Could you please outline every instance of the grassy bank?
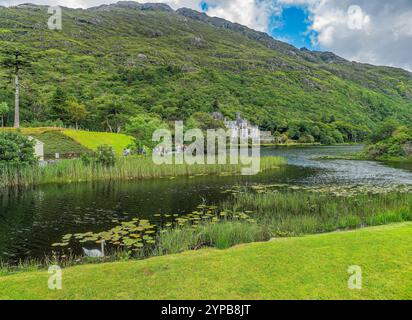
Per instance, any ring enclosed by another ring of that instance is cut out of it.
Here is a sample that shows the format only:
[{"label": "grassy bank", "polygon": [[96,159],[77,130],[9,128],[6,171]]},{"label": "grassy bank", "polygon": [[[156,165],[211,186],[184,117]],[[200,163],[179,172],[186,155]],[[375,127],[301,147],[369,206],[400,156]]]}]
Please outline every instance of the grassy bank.
[{"label": "grassy bank", "polygon": [[98,146],[103,144],[111,146],[114,150],[117,155],[121,155],[124,149],[130,145],[134,145],[134,139],[130,136],[123,134],[112,133],[106,132],[96,132],[76,130],[67,130],[67,129],[63,131],[63,134],[72,139],[81,145],[91,150],[96,151]]},{"label": "grassy bank", "polygon": [[[348,192],[342,195],[324,194],[325,190],[319,189],[315,192],[300,191],[257,194],[250,192],[239,194],[233,199],[223,203],[216,213],[218,217],[225,212],[225,218],[218,223],[204,222],[194,228],[189,226],[173,228],[165,228],[159,235],[155,250],[147,256],[171,254],[206,247],[225,249],[235,245],[254,242],[266,241],[273,237],[280,238],[288,237],[357,229],[372,226],[384,225],[392,223],[412,221],[412,195],[406,189],[395,192],[376,194],[365,194],[359,189],[352,195]],[[244,219],[230,218],[234,216],[245,215],[249,218]]]},{"label": "grassy bank", "polygon": [[234,210],[251,211],[258,224],[267,227],[274,236],[295,236],[327,232],[338,230],[353,229],[369,226],[381,225],[396,222],[412,221],[412,194],[393,191],[388,193],[374,194],[371,188],[371,193],[346,195],[344,190],[338,190],[335,194],[323,193],[319,190],[315,192],[308,192],[300,191],[256,193],[252,192],[241,193],[236,195],[233,200],[230,200],[223,204],[224,209]]},{"label": "grassy bank", "polygon": [[[152,158],[148,157],[141,158],[135,157],[119,158],[114,167],[107,167],[99,165],[86,165],[80,160],[63,160],[57,163],[41,167],[20,167],[16,168],[7,166],[0,168],[0,188],[24,186],[51,183],[64,183],[105,180],[134,180],[152,178],[203,175],[236,174],[241,173],[242,165],[191,165],[186,164],[180,165],[157,165],[153,163]],[[261,159],[261,171],[277,168],[284,163],[284,159],[277,157],[265,157]]]},{"label": "grassy bank", "polygon": [[[125,148],[134,143],[134,139],[130,136],[123,134],[104,132],[99,132],[76,130],[53,127],[29,127],[18,129],[21,133],[27,136],[32,136],[44,143],[45,154],[46,158],[54,158],[55,153],[59,153],[62,158],[71,154],[80,155],[78,154],[88,153],[92,151],[96,151],[98,146],[104,144],[112,146],[117,155],[122,155],[124,148]],[[13,128],[0,128],[0,130],[9,131],[17,131]]]},{"label": "grassy bank", "polygon": [[[82,154],[91,152],[91,149],[86,148],[85,146],[77,142],[64,134],[64,129],[60,128],[46,127],[39,127],[35,128],[22,128],[18,130],[24,135],[33,137],[43,142],[44,144],[44,157],[47,159],[54,159],[57,152],[61,158],[68,158]],[[0,128],[0,133],[2,130],[7,131],[16,131],[12,128]]]},{"label": "grassy bank", "polygon": [[[277,240],[270,242],[249,244],[226,250],[216,250],[212,249],[154,258],[142,261],[132,261],[74,267],[63,270],[63,289],[56,291],[49,290],[47,286],[48,272],[44,271],[29,272],[0,277],[0,299],[7,299],[408,299],[412,298],[410,287],[412,280],[412,265],[411,261],[412,241],[412,224],[407,223],[347,232]],[[362,290],[348,290],[348,266],[357,265],[362,268]]]}]

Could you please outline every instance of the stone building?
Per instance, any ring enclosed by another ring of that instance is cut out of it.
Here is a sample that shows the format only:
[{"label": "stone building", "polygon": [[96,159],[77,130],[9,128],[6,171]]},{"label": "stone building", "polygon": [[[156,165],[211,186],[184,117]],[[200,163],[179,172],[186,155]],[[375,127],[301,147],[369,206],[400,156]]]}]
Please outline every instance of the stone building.
[{"label": "stone building", "polygon": [[224,118],[222,114],[218,112],[215,112],[211,115],[217,120],[223,120],[226,127],[231,133],[231,138],[239,138],[237,137],[244,138],[255,139],[260,138],[261,142],[266,143],[270,143],[274,140],[272,135],[270,131],[260,131],[259,127],[250,123],[248,120],[242,118],[239,112],[236,113],[236,120],[229,120],[226,118]]}]

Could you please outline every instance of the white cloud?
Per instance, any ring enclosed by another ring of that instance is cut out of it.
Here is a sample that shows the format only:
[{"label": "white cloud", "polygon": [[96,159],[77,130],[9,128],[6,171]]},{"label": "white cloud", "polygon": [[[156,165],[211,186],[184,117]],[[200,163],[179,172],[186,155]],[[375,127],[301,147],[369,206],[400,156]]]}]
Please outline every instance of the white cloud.
[{"label": "white cloud", "polygon": [[[268,31],[270,16],[274,13],[279,12],[279,8],[275,4],[276,1],[268,0],[208,0],[209,8],[208,15],[224,18],[230,21],[239,23],[260,31]],[[30,2],[31,3],[47,5],[60,5],[75,8],[87,8],[103,4],[108,4],[116,2],[118,0],[0,0],[0,5],[7,6]],[[136,0],[136,2],[144,3],[147,2],[160,2],[168,4],[175,9],[185,7],[197,10],[201,9],[202,0]]]},{"label": "white cloud", "polygon": [[239,23],[260,31],[268,31],[269,25],[269,20],[272,15],[279,12],[279,8],[271,1],[240,0],[212,0],[207,2],[211,5],[207,15],[220,17],[230,21]]},{"label": "white cloud", "polygon": [[[278,0],[281,4],[306,5],[311,15],[311,28],[319,35],[313,39],[322,49],[332,51],[350,60],[382,65],[396,66],[412,70],[412,59],[409,53],[412,51],[412,0],[392,0],[388,1],[378,0]],[[355,6],[358,10],[352,10]]]}]

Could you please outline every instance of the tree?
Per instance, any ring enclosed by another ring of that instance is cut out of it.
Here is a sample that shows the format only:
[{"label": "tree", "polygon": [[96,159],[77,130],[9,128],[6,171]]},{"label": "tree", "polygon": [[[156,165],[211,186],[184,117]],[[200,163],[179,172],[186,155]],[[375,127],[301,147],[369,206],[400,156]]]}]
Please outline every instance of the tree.
[{"label": "tree", "polygon": [[0,110],[1,122],[3,128],[4,126],[4,117],[9,111],[10,110],[9,107],[6,102],[2,102],[1,104],[0,102]]},{"label": "tree", "polygon": [[147,114],[141,114],[131,118],[126,126],[126,132],[136,138],[137,142],[140,142],[145,145],[150,147],[153,145],[152,138],[154,132],[158,129],[167,129],[168,125],[155,115]]},{"label": "tree", "polygon": [[27,164],[35,164],[37,160],[34,153],[34,141],[30,141],[27,137],[15,132],[2,132],[0,135],[0,164],[14,165]]},{"label": "tree", "polygon": [[116,162],[116,159],[114,151],[112,147],[108,145],[100,145],[97,147],[96,156],[96,162],[104,166],[111,167],[109,166],[114,166]]},{"label": "tree", "polygon": [[20,125],[20,71],[24,68],[30,66],[30,60],[28,50],[22,47],[12,46],[7,46],[1,50],[5,58],[0,61],[1,66],[8,68],[12,71],[15,79],[15,108],[14,127],[19,129]]},{"label": "tree", "polygon": [[66,93],[64,89],[59,86],[57,86],[53,94],[49,103],[51,108],[50,109],[49,116],[54,120],[60,120],[64,122],[69,120],[69,112],[68,112],[66,103],[68,98]]},{"label": "tree", "polygon": [[392,136],[393,133],[397,130],[400,125],[399,125],[398,121],[397,121],[393,119],[388,119],[377,127],[377,129],[371,134],[370,139],[371,143],[376,143],[380,141],[384,140]]},{"label": "tree", "polygon": [[127,97],[119,96],[112,94],[107,94],[97,98],[93,101],[96,106],[96,113],[102,124],[111,132],[115,132],[119,133],[127,121],[132,112],[132,105]]},{"label": "tree", "polygon": [[85,106],[81,104],[74,100],[70,100],[67,104],[67,109],[70,116],[72,120],[75,124],[76,129],[78,129],[78,123],[86,118],[86,117],[88,113]]},{"label": "tree", "polygon": [[205,131],[209,129],[220,129],[220,128],[224,129],[225,127],[223,121],[217,120],[214,119],[210,114],[202,112],[196,112],[188,119],[187,126],[189,128],[196,128]]}]

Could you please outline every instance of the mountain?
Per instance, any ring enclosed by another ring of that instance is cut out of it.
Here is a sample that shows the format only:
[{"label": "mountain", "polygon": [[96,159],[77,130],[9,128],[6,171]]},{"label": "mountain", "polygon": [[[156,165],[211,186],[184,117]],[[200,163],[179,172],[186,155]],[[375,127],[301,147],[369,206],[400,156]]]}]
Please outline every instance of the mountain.
[{"label": "mountain", "polygon": [[[297,48],[247,27],[185,8],[175,11],[165,4],[124,2],[87,9],[75,9],[63,8],[63,27],[60,32],[47,29],[48,14],[47,7],[28,4],[8,8],[0,7],[0,47],[8,46],[12,43],[28,48],[33,62],[22,74],[22,118],[26,123],[37,124],[53,121],[63,121],[65,125],[73,124],[72,113],[67,108],[67,100],[86,106],[88,117],[81,122],[81,127],[97,130],[107,130],[114,127],[121,129],[131,116],[143,113],[157,114],[165,120],[188,118],[194,113],[219,111],[232,119],[238,110],[246,118],[266,129],[283,133],[294,139],[303,137],[325,142],[358,140],[386,118],[393,118],[405,123],[412,121],[412,73],[401,69],[369,65],[348,61],[330,52],[319,52]],[[13,91],[8,70],[1,69],[0,101],[13,102]]]}]

